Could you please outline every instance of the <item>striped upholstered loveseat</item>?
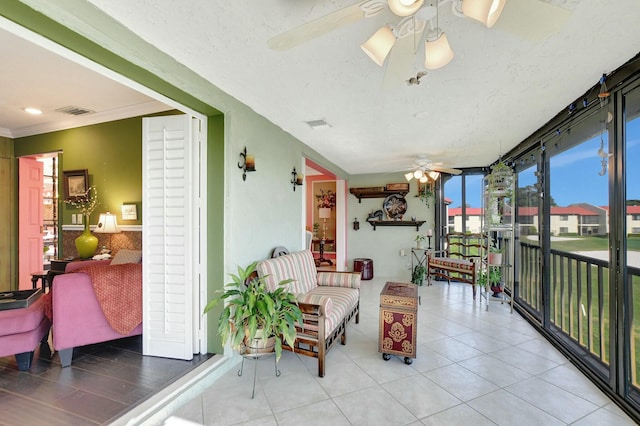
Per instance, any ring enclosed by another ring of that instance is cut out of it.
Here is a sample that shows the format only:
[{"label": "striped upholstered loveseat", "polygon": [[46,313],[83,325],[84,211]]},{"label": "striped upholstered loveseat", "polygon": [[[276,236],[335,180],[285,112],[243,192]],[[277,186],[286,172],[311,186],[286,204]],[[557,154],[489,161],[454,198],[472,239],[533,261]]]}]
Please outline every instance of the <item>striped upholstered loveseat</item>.
[{"label": "striped upholstered loveseat", "polygon": [[311,250],[305,250],[258,262],[257,271],[260,276],[265,278],[265,282],[270,289],[275,289],[281,280],[294,279],[289,285],[289,291],[295,293],[304,317],[304,325],[298,329],[297,341],[292,349],[283,343],[283,348],[312,357],[318,358],[318,376],[324,377],[325,354],[340,337],[341,344],[346,344],[346,325],[355,315],[355,323],[359,322],[360,273],[317,271]]}]

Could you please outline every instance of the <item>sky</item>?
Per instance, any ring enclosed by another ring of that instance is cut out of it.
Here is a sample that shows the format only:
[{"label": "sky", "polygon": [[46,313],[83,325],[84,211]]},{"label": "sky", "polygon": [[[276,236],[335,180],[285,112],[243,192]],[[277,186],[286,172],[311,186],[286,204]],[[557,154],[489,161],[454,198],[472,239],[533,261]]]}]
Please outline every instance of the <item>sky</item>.
[{"label": "sky", "polygon": [[[597,156],[601,143],[599,134],[592,139],[578,146],[568,150],[551,158],[551,174],[550,178],[551,190],[551,195],[558,206],[566,206],[577,203],[587,203],[599,206],[608,206],[608,185],[609,169],[602,177],[598,174],[602,172],[601,157]],[[627,187],[627,199],[640,199],[640,117],[628,123],[626,130],[627,134],[626,159]],[[481,207],[481,176],[467,177],[467,196],[474,194],[473,198],[466,201],[473,207]],[[453,178],[445,185],[445,196],[453,201],[451,207],[461,207],[461,178]],[[519,187],[535,184],[534,167],[519,174]],[[603,136],[606,151],[607,134]]]}]

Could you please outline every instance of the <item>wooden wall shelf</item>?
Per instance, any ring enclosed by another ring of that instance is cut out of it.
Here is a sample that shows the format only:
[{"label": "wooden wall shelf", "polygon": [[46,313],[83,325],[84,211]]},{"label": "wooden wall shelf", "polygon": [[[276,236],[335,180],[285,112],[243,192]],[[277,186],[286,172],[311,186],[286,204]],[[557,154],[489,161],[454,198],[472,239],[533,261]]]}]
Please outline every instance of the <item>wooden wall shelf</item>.
[{"label": "wooden wall shelf", "polygon": [[426,221],[367,221],[373,228],[374,232],[377,226],[415,226],[417,232],[419,229]]},{"label": "wooden wall shelf", "polygon": [[390,195],[395,194],[399,194],[403,196],[403,197],[407,195],[409,191],[391,191],[385,190],[381,188],[378,190],[374,190],[377,188],[350,188],[350,193],[356,197],[360,204],[362,199],[373,198],[385,198]]}]

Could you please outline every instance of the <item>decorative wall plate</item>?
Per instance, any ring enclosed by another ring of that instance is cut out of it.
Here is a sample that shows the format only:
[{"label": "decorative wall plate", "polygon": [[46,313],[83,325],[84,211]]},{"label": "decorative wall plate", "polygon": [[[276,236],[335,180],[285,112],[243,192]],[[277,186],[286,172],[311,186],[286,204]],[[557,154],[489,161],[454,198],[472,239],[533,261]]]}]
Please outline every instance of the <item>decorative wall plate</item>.
[{"label": "decorative wall plate", "polygon": [[389,220],[402,220],[403,216],[407,210],[407,203],[403,195],[397,194],[393,194],[386,197],[383,203],[383,208]]}]

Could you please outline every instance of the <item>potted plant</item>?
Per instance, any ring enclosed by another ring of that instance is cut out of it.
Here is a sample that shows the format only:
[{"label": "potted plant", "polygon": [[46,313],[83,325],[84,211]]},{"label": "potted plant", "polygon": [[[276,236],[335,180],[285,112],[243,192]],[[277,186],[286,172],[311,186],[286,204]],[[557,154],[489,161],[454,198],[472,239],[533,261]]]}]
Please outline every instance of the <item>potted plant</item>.
[{"label": "potted plant", "polygon": [[488,257],[488,263],[491,265],[502,265],[502,257],[503,249],[499,247],[495,246],[491,246],[489,250]]},{"label": "potted plant", "polygon": [[501,268],[497,267],[489,267],[488,282],[493,293],[492,296],[495,297],[499,297],[503,290],[502,283]]},{"label": "potted plant", "polygon": [[[267,287],[263,277],[258,277],[255,271],[257,261],[244,268],[238,266],[238,274],[230,274],[232,281],[226,285],[220,296],[209,301],[203,310],[205,314],[222,301],[227,302],[219,318],[218,331],[221,336],[223,344],[230,342],[233,348],[243,354],[247,353],[266,352],[274,350],[278,361],[282,352],[282,338],[289,346],[293,347],[297,335],[295,325],[303,323],[302,314],[294,294],[288,292],[286,285],[293,280],[287,280],[281,281],[277,289],[271,292]],[[264,343],[268,338],[273,343]]]},{"label": "potted plant", "polygon": [[414,240],[416,241],[416,248],[421,249],[422,247],[423,242],[427,239],[427,236],[419,234],[417,234]]},{"label": "potted plant", "polygon": [[425,266],[423,265],[417,265],[414,269],[413,271],[412,278],[411,282],[418,285],[422,285],[425,275],[427,271]]}]

